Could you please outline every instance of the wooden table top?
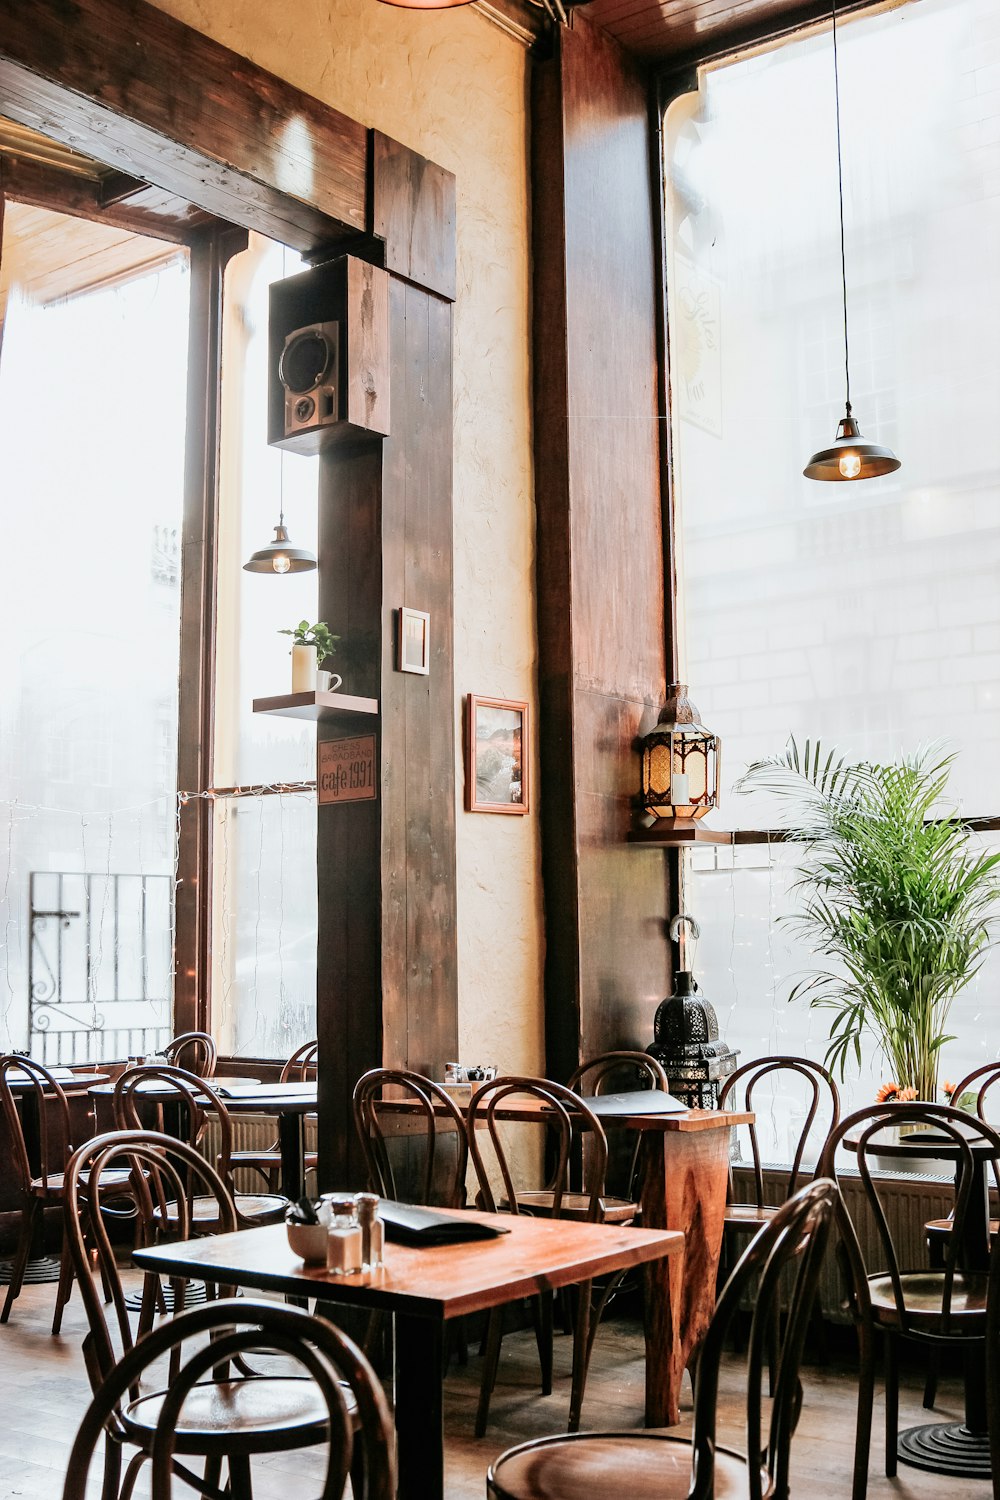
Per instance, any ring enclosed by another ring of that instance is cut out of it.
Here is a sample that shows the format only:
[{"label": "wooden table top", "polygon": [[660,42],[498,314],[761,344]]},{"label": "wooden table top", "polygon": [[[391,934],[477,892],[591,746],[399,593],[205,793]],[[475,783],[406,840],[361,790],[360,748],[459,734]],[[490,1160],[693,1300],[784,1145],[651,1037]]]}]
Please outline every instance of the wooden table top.
[{"label": "wooden table top", "polygon": [[[214,1081],[219,1084],[218,1097],[229,1113],[311,1113],[317,1109],[317,1087],[316,1083],[263,1083],[256,1087],[252,1085],[242,1087],[236,1097],[224,1092],[229,1082],[238,1088],[237,1080],[206,1080],[210,1087]],[[179,1093],[164,1082],[157,1088],[155,1079],[149,1086],[140,1086],[139,1093],[145,1099],[166,1101],[179,1097]],[[88,1091],[95,1097],[112,1097],[115,1086],[108,1082],[102,1082]]]},{"label": "wooden table top", "polygon": [[[71,1094],[80,1090],[90,1091],[93,1085],[108,1081],[108,1074],[94,1071],[90,1072],[72,1073],[68,1076],[63,1076],[60,1070],[53,1070],[56,1081],[65,1094]],[[32,1079],[26,1076],[20,1078],[8,1072],[7,1081],[13,1093],[23,1093],[34,1087]]]},{"label": "wooden table top", "polygon": [[[896,1133],[900,1129],[888,1120],[878,1135],[874,1135],[869,1139],[868,1151],[895,1158],[922,1157],[945,1161],[959,1160],[960,1149],[956,1142],[942,1130],[917,1131],[901,1136]],[[967,1140],[974,1160],[989,1161],[996,1153],[992,1143],[978,1132],[972,1120],[967,1127],[962,1121],[951,1121],[952,1126]],[[861,1135],[860,1131],[852,1132],[843,1138],[842,1144],[847,1151],[857,1153]]]},{"label": "wooden table top", "polygon": [[[693,1133],[753,1123],[756,1115],[752,1111],[690,1109],[685,1112],[672,1114],[631,1114],[600,1117],[604,1130],[622,1128],[639,1131]],[[496,1109],[496,1117],[506,1122],[543,1123],[551,1114],[551,1109],[536,1100],[512,1096]],[[378,1101],[378,1109],[390,1113],[417,1113],[423,1109],[416,1099],[389,1098]],[[455,1101],[462,1115],[468,1112],[469,1100]],[[435,1106],[435,1114],[447,1118],[444,1106]]]},{"label": "wooden table top", "polygon": [[492,1240],[419,1248],[387,1242],[385,1264],[375,1272],[346,1276],[330,1276],[324,1266],[307,1266],[290,1250],[283,1224],[135,1250],[134,1263],[144,1269],[302,1296],[316,1296],[361,1306],[386,1308],[414,1316],[445,1320],[682,1252],[685,1236],[676,1232],[454,1210],[452,1216],[499,1223],[510,1232]]}]

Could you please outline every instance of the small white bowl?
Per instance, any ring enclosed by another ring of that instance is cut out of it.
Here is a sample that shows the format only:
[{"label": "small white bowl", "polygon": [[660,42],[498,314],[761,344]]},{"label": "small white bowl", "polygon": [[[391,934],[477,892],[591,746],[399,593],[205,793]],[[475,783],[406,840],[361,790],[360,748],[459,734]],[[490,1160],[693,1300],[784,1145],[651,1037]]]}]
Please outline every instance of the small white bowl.
[{"label": "small white bowl", "polygon": [[297,1255],[307,1264],[326,1263],[328,1232],[327,1227],[322,1224],[303,1224],[286,1221],[286,1229],[289,1246],[293,1253]]}]

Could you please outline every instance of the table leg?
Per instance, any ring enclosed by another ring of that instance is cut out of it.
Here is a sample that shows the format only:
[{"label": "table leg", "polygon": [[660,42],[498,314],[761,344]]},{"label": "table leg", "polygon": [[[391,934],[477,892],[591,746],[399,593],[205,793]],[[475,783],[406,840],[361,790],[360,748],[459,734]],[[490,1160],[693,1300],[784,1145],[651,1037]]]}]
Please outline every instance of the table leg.
[{"label": "table leg", "polygon": [[442,1393],[443,1377],[443,1322],[432,1319],[412,1317],[397,1312],[395,1319],[395,1422],[397,1437],[400,1500],[444,1500],[444,1446]]},{"label": "table leg", "polygon": [[715,1306],[717,1274],[722,1241],[728,1174],[729,1129],[717,1128],[696,1132],[645,1131],[642,1206],[644,1228],[680,1230],[685,1234],[684,1253],[652,1262],[646,1270],[646,1426],[672,1426],[680,1421],[679,1401],[683,1374],[707,1330]]},{"label": "table leg", "polygon": [[304,1114],[285,1111],[278,1115],[279,1143],[281,1166],[280,1192],[294,1203],[302,1196],[304,1188]]}]

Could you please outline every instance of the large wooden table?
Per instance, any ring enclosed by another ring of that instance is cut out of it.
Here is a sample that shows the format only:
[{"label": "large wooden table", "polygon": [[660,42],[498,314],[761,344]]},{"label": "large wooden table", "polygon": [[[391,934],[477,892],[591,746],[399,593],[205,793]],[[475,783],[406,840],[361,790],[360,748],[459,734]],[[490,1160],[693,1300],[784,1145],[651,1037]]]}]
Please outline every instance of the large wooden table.
[{"label": "large wooden table", "polygon": [[[604,1130],[625,1129],[641,1132],[643,1149],[641,1205],[643,1227],[684,1233],[684,1253],[648,1264],[645,1305],[647,1362],[646,1381],[646,1425],[653,1427],[675,1425],[680,1419],[680,1395],[684,1373],[705,1334],[714,1309],[728,1185],[730,1128],[754,1121],[753,1112],[692,1109],[678,1114],[603,1116]],[[496,1110],[497,1117],[513,1122],[538,1123],[546,1119],[545,1105],[511,1097]],[[401,1098],[380,1101],[380,1112],[415,1113],[421,1106]]]},{"label": "large wooden table", "polygon": [[[450,1319],[630,1267],[679,1256],[684,1246],[680,1233],[477,1213],[471,1216],[501,1225],[510,1232],[492,1240],[423,1249],[387,1244],[385,1265],[376,1272],[351,1276],[329,1276],[324,1267],[308,1267],[290,1251],[283,1224],[139,1250],[133,1256],[136,1265],[162,1274],[194,1277],[218,1285],[265,1289],[395,1313],[395,1415],[398,1445],[401,1500],[444,1500],[444,1468],[442,1397],[444,1326]],[[652,1349],[647,1349],[647,1383],[652,1365]]]}]

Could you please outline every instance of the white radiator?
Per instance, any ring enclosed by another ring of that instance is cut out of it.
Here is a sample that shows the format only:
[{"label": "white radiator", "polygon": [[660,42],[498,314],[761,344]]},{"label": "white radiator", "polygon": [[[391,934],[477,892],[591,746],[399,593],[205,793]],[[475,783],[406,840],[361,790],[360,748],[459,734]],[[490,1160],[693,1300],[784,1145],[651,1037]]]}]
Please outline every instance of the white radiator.
[{"label": "white radiator", "polygon": [[[233,1151],[262,1151],[277,1147],[278,1131],[275,1116],[240,1113],[230,1116]],[[261,1192],[263,1180],[259,1173],[249,1168],[235,1170],[233,1175],[236,1189],[242,1192]],[[213,1119],[208,1124],[200,1146],[202,1154],[214,1163],[220,1146],[220,1134],[218,1125]],[[304,1130],[304,1149],[311,1152],[317,1149],[317,1121],[307,1115]],[[311,1173],[307,1186],[311,1185],[312,1177]]]}]

